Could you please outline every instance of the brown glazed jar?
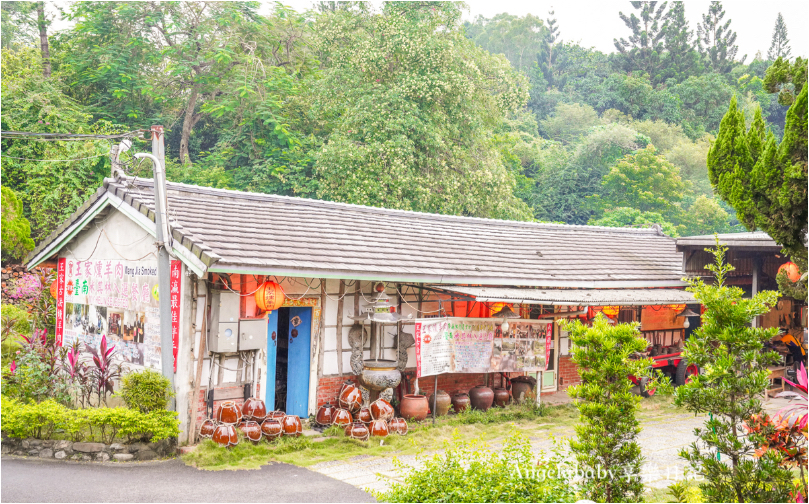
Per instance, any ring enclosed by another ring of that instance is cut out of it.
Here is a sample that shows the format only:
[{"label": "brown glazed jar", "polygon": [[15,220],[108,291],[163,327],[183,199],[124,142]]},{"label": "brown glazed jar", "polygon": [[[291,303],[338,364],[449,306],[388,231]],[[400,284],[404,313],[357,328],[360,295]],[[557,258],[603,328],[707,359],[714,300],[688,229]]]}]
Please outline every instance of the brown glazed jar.
[{"label": "brown glazed jar", "polygon": [[367,425],[369,425],[373,421],[373,417],[370,408],[362,407],[357,415],[357,419]]},{"label": "brown glazed jar", "polygon": [[365,424],[358,420],[353,422],[345,427],[345,435],[351,438],[366,441],[368,440],[370,433],[369,429]]},{"label": "brown glazed jar", "polygon": [[282,435],[283,431],[283,427],[280,420],[275,419],[271,418],[267,418],[262,422],[261,427],[261,431],[265,438],[271,440],[278,437]]},{"label": "brown glazed jar", "polygon": [[502,387],[498,387],[494,389],[494,402],[497,407],[503,408],[509,403],[510,399],[510,395],[507,389]]},{"label": "brown glazed jar", "polygon": [[326,403],[319,408],[315,418],[316,423],[321,426],[330,426],[333,422],[333,417],[336,410],[330,403]]},{"label": "brown glazed jar", "polygon": [[489,388],[483,385],[479,385],[472,388],[469,392],[470,403],[472,408],[483,411],[487,411],[492,406],[494,399],[494,392]]},{"label": "brown glazed jar", "polygon": [[386,421],[392,419],[394,415],[394,409],[388,401],[384,399],[378,399],[370,405],[370,410],[373,420],[384,420]]},{"label": "brown glazed jar", "polygon": [[230,424],[232,425],[237,424],[241,421],[241,410],[237,404],[233,401],[225,401],[220,406],[217,412],[216,419],[219,423]]},{"label": "brown glazed jar", "polygon": [[353,419],[351,414],[348,410],[340,408],[335,411],[332,417],[333,421],[332,420],[333,425],[345,426],[352,423]]},{"label": "brown glazed jar", "polygon": [[211,438],[215,430],[216,425],[212,419],[205,419],[200,427],[199,434],[201,438]]},{"label": "brown glazed jar", "polygon": [[388,425],[386,421],[379,419],[381,420],[376,420],[371,424],[370,431],[370,435],[377,437],[385,437],[389,434],[389,430]]},{"label": "brown glazed jar", "polygon": [[400,435],[406,435],[408,431],[408,426],[406,421],[402,418],[395,418],[388,423],[390,432],[393,432]]},{"label": "brown glazed jar", "polygon": [[266,415],[267,420],[268,419],[274,419],[279,421],[281,423],[286,415],[285,412],[281,411],[272,411]]},{"label": "brown glazed jar", "polygon": [[264,401],[257,398],[248,398],[242,406],[242,416],[244,420],[251,420],[257,422],[263,421],[267,413]]},{"label": "brown glazed jar", "polygon": [[250,421],[242,422],[239,426],[239,428],[246,438],[251,441],[255,443],[261,440],[262,434],[261,426],[255,421],[249,420]]},{"label": "brown glazed jar", "polygon": [[454,394],[451,399],[453,408],[456,413],[466,410],[470,405],[470,399],[468,394],[463,392],[459,392]]},{"label": "brown glazed jar", "polygon": [[400,405],[400,414],[406,419],[411,420],[422,421],[427,417],[429,410],[428,402],[426,396],[409,394],[404,396]]},{"label": "brown glazed jar", "polygon": [[526,400],[532,392],[533,388],[530,382],[524,381],[520,381],[512,380],[512,395],[515,402],[522,402]]},{"label": "brown glazed jar", "polygon": [[436,416],[443,416],[447,414],[452,404],[450,395],[443,390],[439,390],[436,399],[436,395],[434,392],[428,399],[430,409],[435,403],[436,412]]},{"label": "brown glazed jar", "polygon": [[230,447],[238,444],[238,437],[235,426],[231,424],[223,424],[218,425],[214,431],[212,436],[212,440],[219,445],[225,447]]},{"label": "brown glazed jar", "polygon": [[302,424],[299,417],[295,415],[288,415],[284,417],[282,424],[284,430],[283,434],[289,436],[293,436],[298,437],[302,435]]},{"label": "brown glazed jar", "polygon": [[339,406],[353,413],[359,412],[362,404],[362,392],[350,382],[345,382],[338,397]]}]

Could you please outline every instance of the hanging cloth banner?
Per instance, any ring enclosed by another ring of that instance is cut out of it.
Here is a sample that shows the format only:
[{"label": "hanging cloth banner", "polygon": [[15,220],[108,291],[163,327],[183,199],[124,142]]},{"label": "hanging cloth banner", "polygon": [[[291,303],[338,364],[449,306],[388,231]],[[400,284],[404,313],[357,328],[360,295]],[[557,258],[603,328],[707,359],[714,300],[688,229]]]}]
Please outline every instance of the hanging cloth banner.
[{"label": "hanging cloth banner", "polygon": [[182,280],[181,278],[182,264],[180,260],[172,260],[170,267],[170,300],[171,326],[173,354],[173,369],[175,374],[177,371],[177,363],[180,319],[181,289]]},{"label": "hanging cloth banner", "polygon": [[431,376],[444,373],[476,373],[499,372],[542,371],[546,369],[548,343],[546,333],[550,323],[543,321],[509,321],[509,333],[500,338],[497,328],[499,321],[489,318],[473,318],[449,317],[444,318],[416,319],[415,326],[417,376]]},{"label": "hanging cloth banner", "polygon": [[66,258],[59,258],[57,265],[57,296],[55,326],[55,337],[56,345],[60,347],[63,346],[65,310],[66,265]]}]

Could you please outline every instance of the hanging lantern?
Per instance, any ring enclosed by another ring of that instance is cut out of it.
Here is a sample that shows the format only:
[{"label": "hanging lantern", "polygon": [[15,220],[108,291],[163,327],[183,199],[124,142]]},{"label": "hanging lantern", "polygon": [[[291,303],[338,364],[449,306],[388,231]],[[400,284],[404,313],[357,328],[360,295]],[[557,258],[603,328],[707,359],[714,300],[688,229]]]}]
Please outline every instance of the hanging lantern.
[{"label": "hanging lantern", "polygon": [[619,306],[604,306],[602,309],[602,313],[606,316],[610,318],[614,318],[619,314],[620,308]]},{"label": "hanging lantern", "polygon": [[664,305],[668,308],[678,313],[683,311],[684,309],[685,311],[686,305],[684,304],[671,304],[669,305]]},{"label": "hanging lantern", "polygon": [[778,271],[779,275],[782,271],[785,271],[786,275],[791,282],[795,283],[800,279],[801,275],[798,266],[794,263],[790,261],[790,262],[785,263],[779,267]]},{"label": "hanging lantern", "polygon": [[255,294],[256,305],[263,311],[270,312],[279,308],[282,306],[285,300],[285,295],[279,284],[271,281],[267,281],[261,285]]}]

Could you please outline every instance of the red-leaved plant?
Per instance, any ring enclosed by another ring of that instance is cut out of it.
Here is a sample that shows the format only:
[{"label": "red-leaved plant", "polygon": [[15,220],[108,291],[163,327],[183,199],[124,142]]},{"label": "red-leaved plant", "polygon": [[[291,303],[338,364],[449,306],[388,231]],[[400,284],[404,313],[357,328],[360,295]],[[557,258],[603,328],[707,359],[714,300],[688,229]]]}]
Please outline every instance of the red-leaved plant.
[{"label": "red-leaved plant", "polygon": [[87,345],[87,349],[92,355],[93,367],[90,368],[90,375],[93,383],[99,407],[102,401],[106,405],[107,395],[114,393],[114,381],[121,376],[122,372],[120,364],[114,363],[112,359],[115,353],[115,346],[107,344],[106,335],[102,335],[101,341],[98,350]]}]

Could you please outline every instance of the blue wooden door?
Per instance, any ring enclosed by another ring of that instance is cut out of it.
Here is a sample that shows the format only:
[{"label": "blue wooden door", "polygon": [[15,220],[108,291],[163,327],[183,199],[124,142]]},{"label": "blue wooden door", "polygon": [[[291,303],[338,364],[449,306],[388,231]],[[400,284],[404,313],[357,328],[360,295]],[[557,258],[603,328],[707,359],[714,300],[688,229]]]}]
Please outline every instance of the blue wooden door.
[{"label": "blue wooden door", "polygon": [[286,414],[291,415],[296,415],[302,418],[307,418],[309,414],[308,408],[310,366],[310,354],[312,309],[304,307],[290,307],[288,339],[289,343],[287,375],[287,391]]},{"label": "blue wooden door", "polygon": [[267,342],[267,366],[265,396],[265,402],[267,410],[271,411],[275,409],[276,375],[276,369],[278,338],[278,310],[274,310],[268,315]]}]

